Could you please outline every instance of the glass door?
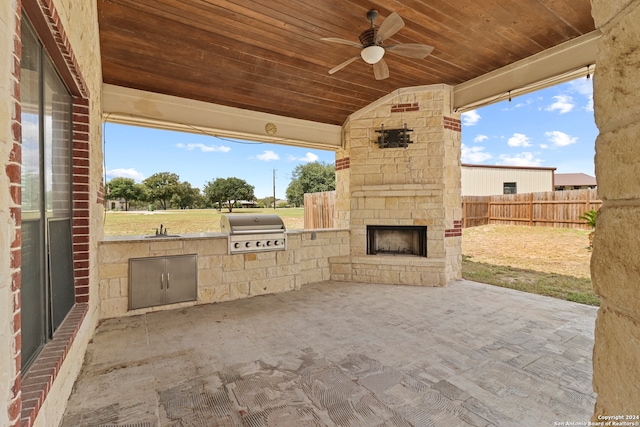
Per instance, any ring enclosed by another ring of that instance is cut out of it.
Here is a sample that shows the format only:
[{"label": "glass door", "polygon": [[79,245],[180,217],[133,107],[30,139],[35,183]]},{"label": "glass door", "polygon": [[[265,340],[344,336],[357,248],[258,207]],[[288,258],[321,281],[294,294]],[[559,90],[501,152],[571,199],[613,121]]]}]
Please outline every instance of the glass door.
[{"label": "glass door", "polygon": [[21,305],[22,361],[23,371],[27,370],[45,343],[50,339],[75,302],[73,274],[71,188],[71,97],[26,18],[22,18],[22,52],[20,88],[21,96],[22,150],[22,218]]}]

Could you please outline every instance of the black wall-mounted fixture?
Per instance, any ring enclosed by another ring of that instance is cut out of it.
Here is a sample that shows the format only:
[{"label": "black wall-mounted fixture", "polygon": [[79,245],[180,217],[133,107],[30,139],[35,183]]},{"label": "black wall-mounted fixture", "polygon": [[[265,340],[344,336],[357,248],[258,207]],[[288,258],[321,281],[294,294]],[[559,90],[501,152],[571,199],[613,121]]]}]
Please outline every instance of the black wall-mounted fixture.
[{"label": "black wall-mounted fixture", "polygon": [[400,147],[407,148],[407,145],[412,143],[410,133],[414,130],[408,129],[406,123],[403,128],[395,129],[384,129],[384,125],[381,125],[381,129],[374,132],[379,133],[377,140],[377,142],[380,148],[398,148]]}]

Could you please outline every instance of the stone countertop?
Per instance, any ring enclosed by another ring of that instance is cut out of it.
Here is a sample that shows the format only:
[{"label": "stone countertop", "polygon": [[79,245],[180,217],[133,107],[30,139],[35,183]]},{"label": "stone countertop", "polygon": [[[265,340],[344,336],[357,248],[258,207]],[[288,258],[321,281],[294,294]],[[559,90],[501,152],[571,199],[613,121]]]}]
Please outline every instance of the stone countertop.
[{"label": "stone countertop", "polygon": [[[220,232],[205,232],[201,233],[187,233],[173,236],[169,235],[165,237],[150,237],[142,235],[104,236],[100,241],[100,243],[111,243],[134,242],[151,242],[155,241],[178,240],[205,239],[212,239],[227,238],[228,234]],[[286,234],[300,234],[304,232],[309,232],[330,231],[336,229],[321,229],[317,230],[287,230]]]},{"label": "stone countertop", "polygon": [[225,233],[217,232],[208,232],[204,233],[187,233],[173,236],[171,235],[159,237],[151,237],[143,235],[134,235],[112,236],[105,236],[99,241],[103,243],[139,242],[149,242],[158,241],[175,240],[198,239],[227,238],[225,237],[229,236]]}]

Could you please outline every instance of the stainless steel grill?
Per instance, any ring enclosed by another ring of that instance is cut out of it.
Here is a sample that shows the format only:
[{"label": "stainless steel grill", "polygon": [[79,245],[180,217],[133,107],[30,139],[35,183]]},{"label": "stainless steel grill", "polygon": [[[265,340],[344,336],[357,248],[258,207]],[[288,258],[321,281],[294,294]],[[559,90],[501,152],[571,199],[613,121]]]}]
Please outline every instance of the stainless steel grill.
[{"label": "stainless steel grill", "polygon": [[278,215],[270,214],[230,214],[221,216],[221,231],[229,234],[228,241],[228,254],[272,251],[286,250],[286,230],[283,221]]}]

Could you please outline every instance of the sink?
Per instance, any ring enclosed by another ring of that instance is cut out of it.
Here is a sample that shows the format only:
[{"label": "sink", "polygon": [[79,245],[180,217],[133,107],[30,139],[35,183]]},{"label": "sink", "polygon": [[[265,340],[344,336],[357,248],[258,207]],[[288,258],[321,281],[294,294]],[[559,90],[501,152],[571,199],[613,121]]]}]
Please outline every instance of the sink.
[{"label": "sink", "polygon": [[158,234],[156,235],[148,235],[143,237],[146,238],[170,238],[181,237],[180,235],[176,235],[170,234],[172,235],[166,234]]}]

